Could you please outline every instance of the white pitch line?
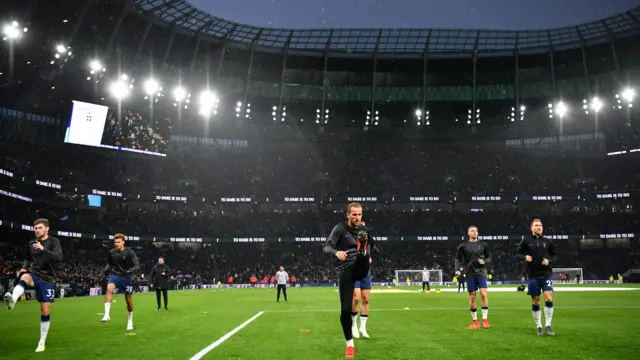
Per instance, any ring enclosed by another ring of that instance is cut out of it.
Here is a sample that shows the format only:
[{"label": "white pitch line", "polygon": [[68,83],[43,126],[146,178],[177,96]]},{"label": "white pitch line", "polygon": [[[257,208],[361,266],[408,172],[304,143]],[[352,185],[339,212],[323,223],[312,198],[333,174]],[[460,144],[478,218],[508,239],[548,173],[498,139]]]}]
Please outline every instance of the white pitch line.
[{"label": "white pitch line", "polygon": [[[407,309],[395,308],[376,308],[375,312],[386,311],[440,311],[463,310],[469,310],[469,307],[434,307],[432,308],[411,308]],[[594,306],[554,306],[558,309],[582,309],[605,308],[640,308],[640,305],[596,305]],[[330,309],[316,309],[300,310],[298,309],[294,311],[290,310],[268,310],[264,312],[273,313],[314,312],[340,312],[340,310]],[[493,310],[496,311],[504,309],[509,310],[517,310],[530,309],[530,307],[494,307]]]},{"label": "white pitch line", "polygon": [[245,327],[255,320],[265,312],[261,311],[248,320],[238,326],[220,338],[216,341],[205,348],[190,358],[190,360],[199,360],[209,352],[218,346]]}]

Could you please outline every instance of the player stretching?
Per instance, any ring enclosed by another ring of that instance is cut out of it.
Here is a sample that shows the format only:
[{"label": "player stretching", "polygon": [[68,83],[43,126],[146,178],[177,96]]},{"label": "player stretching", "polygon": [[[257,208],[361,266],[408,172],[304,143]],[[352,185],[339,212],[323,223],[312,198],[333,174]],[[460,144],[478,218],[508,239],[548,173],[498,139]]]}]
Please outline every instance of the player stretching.
[{"label": "player stretching", "polygon": [[[482,324],[485,329],[489,329],[488,316],[487,275],[486,265],[491,262],[491,258],[487,243],[478,241],[478,231],[477,227],[472,225],[468,229],[469,240],[464,242],[458,247],[455,260],[455,266],[459,269],[466,269],[467,278],[466,283],[470,298],[469,304],[473,322],[467,329],[474,330],[480,327],[477,318],[477,305],[476,290],[480,290],[482,310]],[[461,272],[457,270],[456,275],[460,276]]]},{"label": "player stretching", "polygon": [[545,300],[545,330],[550,337],[555,335],[551,327],[553,314],[552,285],[552,267],[549,262],[555,259],[556,252],[554,244],[548,239],[542,235],[543,231],[543,226],[540,219],[534,219],[530,226],[532,234],[531,238],[522,240],[517,249],[517,259],[526,261],[526,266],[529,278],[528,287],[528,294],[532,299],[532,311],[537,329],[537,335],[542,335],[543,331],[541,322],[540,299],[541,289]]},{"label": "player stretching", "polygon": [[285,302],[288,303],[286,290],[287,288],[287,284],[289,280],[289,276],[287,272],[284,270],[284,266],[279,266],[279,270],[276,274],[277,288],[277,302],[279,303],[281,291],[283,292]]},{"label": "player stretching", "polygon": [[[372,278],[369,272],[366,277],[361,280],[355,282],[354,289],[354,293],[352,309],[352,333],[354,338],[359,338],[361,333],[364,338],[369,338],[369,335],[366,329],[367,320],[368,320],[370,294],[372,286]],[[360,303],[360,328],[358,332],[357,324],[358,306]]]},{"label": "player stretching", "polygon": [[110,251],[107,259],[108,263],[105,270],[105,275],[110,275],[108,282],[107,291],[105,299],[105,313],[102,322],[106,322],[110,320],[110,310],[112,297],[115,289],[117,288],[125,294],[128,312],[128,317],[127,330],[133,330],[133,312],[134,308],[132,299],[133,289],[133,277],[135,272],[139,270],[139,264],[138,259],[134,251],[124,245],[125,236],[119,233],[114,236],[114,242],[115,248]]},{"label": "player stretching", "polygon": [[28,242],[25,260],[22,269],[16,274],[20,282],[13,288],[13,294],[7,292],[4,297],[7,306],[10,311],[14,309],[18,300],[24,293],[26,287],[33,287],[35,290],[36,298],[40,303],[41,316],[40,331],[40,340],[35,352],[44,352],[47,335],[50,327],[50,315],[51,305],[54,301],[55,289],[55,272],[54,263],[59,262],[63,260],[63,255],[59,239],[48,235],[49,227],[49,223],[47,219],[37,219],[34,224],[35,239]]}]

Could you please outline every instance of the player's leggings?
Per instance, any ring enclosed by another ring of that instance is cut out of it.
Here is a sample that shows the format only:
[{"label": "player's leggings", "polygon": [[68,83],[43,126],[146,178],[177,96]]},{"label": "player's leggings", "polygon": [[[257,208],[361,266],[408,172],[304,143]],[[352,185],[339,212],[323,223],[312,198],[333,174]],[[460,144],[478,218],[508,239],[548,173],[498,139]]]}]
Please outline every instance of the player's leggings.
[{"label": "player's leggings", "polygon": [[363,260],[358,259],[355,264],[346,268],[338,273],[338,287],[341,305],[340,320],[345,338],[348,341],[353,339],[352,330],[352,320],[351,316],[355,282],[364,278],[369,272],[369,259]]},{"label": "player's leggings", "polygon": [[287,294],[286,289],[287,291],[286,284],[278,284],[277,287],[277,299],[278,303],[280,299],[281,290],[284,296],[284,300],[287,301]]},{"label": "player's leggings", "polygon": [[155,290],[156,294],[157,304],[157,308],[160,309],[161,307],[161,292],[163,296],[165,308],[168,308],[168,290],[166,289],[162,289],[156,288]]},{"label": "player's leggings", "polygon": [[459,281],[458,284],[458,291],[459,293],[462,287],[462,291],[465,291],[466,289],[466,280],[464,281]]}]

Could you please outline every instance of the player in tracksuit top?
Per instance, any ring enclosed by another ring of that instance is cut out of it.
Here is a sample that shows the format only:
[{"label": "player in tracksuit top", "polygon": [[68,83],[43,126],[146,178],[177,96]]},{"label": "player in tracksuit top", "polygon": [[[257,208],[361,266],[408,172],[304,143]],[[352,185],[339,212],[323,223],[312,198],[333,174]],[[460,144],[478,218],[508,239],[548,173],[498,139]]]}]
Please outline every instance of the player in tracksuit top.
[{"label": "player in tracksuit top", "polygon": [[127,304],[128,316],[127,330],[133,330],[133,310],[134,308],[132,299],[133,289],[133,277],[140,267],[137,256],[133,250],[124,246],[125,236],[117,233],[114,237],[114,243],[115,247],[110,251],[107,259],[108,263],[104,273],[110,275],[107,286],[107,292],[105,298],[105,313],[102,322],[106,322],[110,320],[110,310],[112,297],[116,288],[125,294],[125,299]]},{"label": "player in tracksuit top", "polygon": [[334,227],[323,247],[323,252],[335,259],[335,268],[338,274],[338,287],[341,306],[340,320],[346,343],[345,357],[350,358],[355,357],[355,352],[352,328],[352,310],[355,282],[364,279],[370,271],[371,251],[380,251],[373,243],[373,239],[369,233],[370,229],[362,224],[362,206],[358,203],[350,203],[347,208],[347,222],[341,222]]},{"label": "player in tracksuit top", "polygon": [[40,332],[40,340],[35,352],[44,352],[46,340],[50,326],[50,314],[51,306],[54,301],[56,276],[55,263],[63,261],[63,254],[59,239],[48,235],[49,229],[49,224],[48,219],[36,219],[33,227],[35,235],[35,239],[30,240],[26,252],[25,261],[21,270],[17,272],[18,283],[14,288],[12,293],[6,293],[4,297],[7,306],[10,311],[14,309],[17,302],[24,293],[26,288],[34,287],[36,299],[40,302],[41,315]]},{"label": "player in tracksuit top", "polygon": [[540,299],[541,291],[545,301],[545,328],[546,332],[550,337],[555,335],[551,327],[553,312],[553,301],[552,296],[553,292],[552,269],[551,262],[555,260],[556,253],[554,244],[547,238],[542,235],[543,231],[543,226],[540,219],[534,219],[530,225],[532,236],[524,239],[520,243],[516,252],[518,260],[525,262],[529,278],[528,287],[528,294],[532,299],[532,311],[537,329],[537,335],[543,335],[543,330],[541,322]]}]

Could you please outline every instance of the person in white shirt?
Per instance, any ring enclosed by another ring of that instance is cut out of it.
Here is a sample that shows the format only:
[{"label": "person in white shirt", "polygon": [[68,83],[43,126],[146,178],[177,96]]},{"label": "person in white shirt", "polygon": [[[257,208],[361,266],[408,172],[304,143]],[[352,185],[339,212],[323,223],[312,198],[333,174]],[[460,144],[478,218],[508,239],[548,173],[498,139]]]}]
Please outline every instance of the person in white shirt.
[{"label": "person in white shirt", "polygon": [[279,303],[281,291],[283,292],[285,302],[288,303],[286,290],[288,281],[289,281],[289,277],[288,273],[284,270],[284,266],[280,266],[280,270],[276,273],[277,293],[277,302]]}]

